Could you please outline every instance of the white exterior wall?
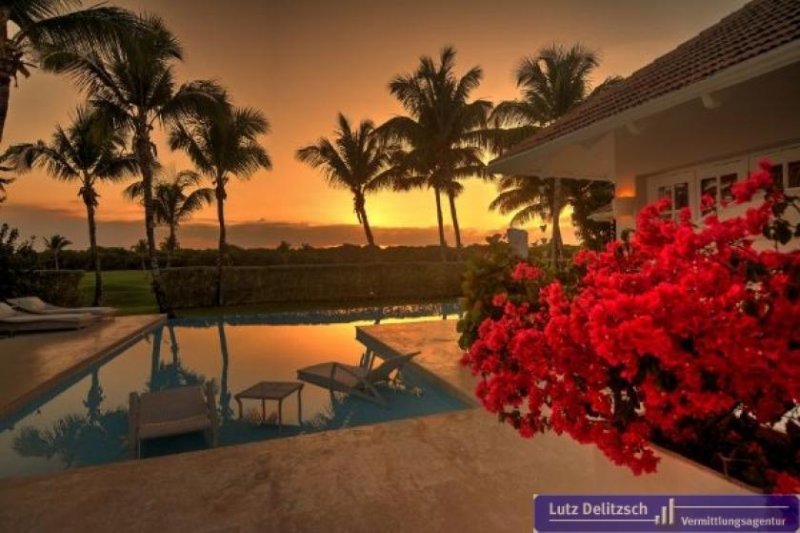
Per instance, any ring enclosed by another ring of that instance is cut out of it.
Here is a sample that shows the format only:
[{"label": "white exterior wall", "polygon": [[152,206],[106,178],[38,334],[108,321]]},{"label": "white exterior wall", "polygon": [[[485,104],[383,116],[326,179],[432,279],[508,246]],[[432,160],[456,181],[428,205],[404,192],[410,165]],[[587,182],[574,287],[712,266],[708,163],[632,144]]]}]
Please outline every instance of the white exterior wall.
[{"label": "white exterior wall", "polygon": [[[765,157],[777,162],[796,161],[800,148],[800,62],[788,66],[711,95],[717,107],[707,108],[701,99],[690,101],[637,122],[633,127],[618,128],[615,132],[614,151],[615,181],[618,197],[635,196],[635,212],[658,197],[659,188],[685,184],[688,189],[688,204],[700,219],[700,190],[704,179],[735,174],[740,181]],[[621,217],[617,213],[618,232],[631,226],[630,217]],[[724,209],[721,215],[730,216],[743,212],[746,206]],[[800,189],[787,191],[798,195]]]}]

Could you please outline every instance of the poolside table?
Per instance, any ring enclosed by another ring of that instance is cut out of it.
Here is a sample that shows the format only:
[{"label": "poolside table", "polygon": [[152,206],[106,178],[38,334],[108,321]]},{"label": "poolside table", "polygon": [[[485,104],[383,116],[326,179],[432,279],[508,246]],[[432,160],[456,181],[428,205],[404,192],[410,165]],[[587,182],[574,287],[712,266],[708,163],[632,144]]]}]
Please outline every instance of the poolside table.
[{"label": "poolside table", "polygon": [[282,401],[296,391],[297,392],[298,406],[298,420],[300,425],[302,425],[302,402],[301,397],[304,384],[300,382],[262,381],[252,386],[241,392],[237,393],[234,397],[237,402],[239,410],[239,418],[241,419],[243,415],[242,400],[247,399],[261,400],[262,408],[262,423],[266,422],[266,413],[265,404],[266,400],[278,400],[278,427],[282,428]]}]

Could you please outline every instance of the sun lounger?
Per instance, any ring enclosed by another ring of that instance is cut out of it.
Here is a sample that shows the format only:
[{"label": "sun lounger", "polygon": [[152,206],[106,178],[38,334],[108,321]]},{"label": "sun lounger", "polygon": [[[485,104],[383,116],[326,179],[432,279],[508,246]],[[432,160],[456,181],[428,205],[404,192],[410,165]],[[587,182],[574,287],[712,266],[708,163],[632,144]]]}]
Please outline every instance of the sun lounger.
[{"label": "sun lounger", "polygon": [[96,322],[97,318],[91,314],[66,313],[39,315],[16,311],[10,306],[0,301],[0,331],[13,334],[17,332],[30,331],[69,330],[84,328]]},{"label": "sun lounger", "polygon": [[385,360],[382,364],[373,369],[336,362],[323,363],[303,368],[297,371],[297,376],[299,380],[305,381],[333,391],[342,392],[386,407],[387,403],[375,386],[379,383],[391,381],[391,376],[394,371],[399,371],[419,352],[415,352]]},{"label": "sun lounger", "polygon": [[18,298],[8,299],[7,302],[12,306],[27,313],[42,315],[47,315],[62,314],[66,313],[71,314],[89,314],[101,317],[112,317],[115,313],[117,309],[110,307],[81,307],[69,308],[57,306],[48,303],[35,296],[29,296]]},{"label": "sun lounger", "polygon": [[132,458],[138,458],[141,453],[141,440],[159,438],[204,431],[211,447],[217,446],[218,421],[212,380],[204,386],[189,386],[139,394],[133,391],[130,395],[129,418],[129,445]]}]

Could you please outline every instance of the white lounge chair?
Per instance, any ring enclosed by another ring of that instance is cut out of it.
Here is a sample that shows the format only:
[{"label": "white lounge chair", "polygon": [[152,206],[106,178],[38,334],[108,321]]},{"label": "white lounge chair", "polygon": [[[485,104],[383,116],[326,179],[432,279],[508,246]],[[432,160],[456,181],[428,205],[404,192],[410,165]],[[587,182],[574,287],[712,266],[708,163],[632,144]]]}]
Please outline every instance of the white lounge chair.
[{"label": "white lounge chair", "polygon": [[40,315],[17,311],[7,304],[0,302],[0,331],[11,334],[18,332],[31,331],[71,330],[84,328],[96,322],[97,318],[91,314],[67,313]]},{"label": "white lounge chair", "polygon": [[415,352],[387,359],[377,367],[373,369],[336,362],[321,363],[297,370],[297,378],[330,390],[341,392],[387,407],[387,403],[375,386],[379,383],[392,381],[391,376],[393,372],[399,371],[415,356],[421,352]]},{"label": "white lounge chair", "polygon": [[204,431],[210,446],[215,448],[218,437],[218,422],[213,381],[208,381],[205,386],[188,386],[139,394],[135,392],[130,392],[129,405],[129,444],[131,456],[137,459],[141,454],[141,440],[159,438]]},{"label": "white lounge chair", "polygon": [[57,306],[48,303],[35,296],[30,296],[26,297],[16,298],[6,300],[9,304],[18,309],[27,313],[42,315],[69,314],[88,314],[103,318],[106,317],[112,317],[115,313],[117,309],[110,307],[81,307],[69,308]]}]

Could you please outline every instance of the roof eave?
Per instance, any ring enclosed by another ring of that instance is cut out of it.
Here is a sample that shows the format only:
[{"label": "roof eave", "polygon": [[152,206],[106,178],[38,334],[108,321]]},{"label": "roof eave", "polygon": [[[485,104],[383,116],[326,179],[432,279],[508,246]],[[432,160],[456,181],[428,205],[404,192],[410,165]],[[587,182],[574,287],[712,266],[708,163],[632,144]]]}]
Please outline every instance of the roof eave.
[{"label": "roof eave", "polygon": [[506,156],[499,157],[489,162],[486,169],[493,174],[519,173],[519,170],[509,170],[521,157],[532,158],[543,157],[563,146],[584,141],[604,134],[626,125],[692,100],[726,88],[800,61],[800,40],[795,40],[762,54],[741,62],[704,79],[598,121],[585,127],[565,134],[528,149]]}]

